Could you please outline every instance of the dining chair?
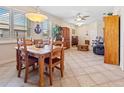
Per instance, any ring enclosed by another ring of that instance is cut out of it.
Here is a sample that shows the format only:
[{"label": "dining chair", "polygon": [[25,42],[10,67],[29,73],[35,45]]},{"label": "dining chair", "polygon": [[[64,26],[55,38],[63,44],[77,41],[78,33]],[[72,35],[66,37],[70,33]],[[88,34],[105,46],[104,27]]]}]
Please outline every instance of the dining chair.
[{"label": "dining chair", "polygon": [[50,45],[51,43],[51,38],[46,38],[48,39],[43,39],[43,44],[46,45]]},{"label": "dining chair", "polygon": [[43,44],[43,40],[41,39],[34,39],[34,44]]},{"label": "dining chair", "polygon": [[58,46],[63,46],[64,44],[64,39],[63,37],[61,42],[60,40],[56,41],[54,39],[53,44],[53,45]]},{"label": "dining chair", "polygon": [[53,45],[58,46],[62,46],[63,42],[61,41],[55,41],[54,40]]},{"label": "dining chair", "polygon": [[53,71],[51,71],[55,68],[59,69],[61,73],[61,77],[63,77],[64,63],[64,52],[63,47],[58,47],[54,49],[52,49],[51,55],[50,53],[50,58],[45,59],[45,65],[48,69],[49,67],[49,73],[47,70],[50,82],[50,85],[52,85],[53,75]]},{"label": "dining chair", "polygon": [[[21,72],[25,67],[25,73],[24,82],[26,83],[28,79],[29,69],[30,66],[32,66],[34,71],[35,67],[35,63],[39,62],[38,61],[38,59],[34,57],[30,56],[27,50],[26,41],[25,43],[25,38],[21,38],[19,39],[18,37],[17,42],[18,52],[19,50],[18,54],[19,62],[18,66],[19,65],[18,73],[18,77],[22,76],[21,75]],[[24,68],[23,67],[24,65]]]},{"label": "dining chair", "polygon": [[32,39],[25,39],[25,42],[27,46],[29,46],[33,45],[33,43]]}]

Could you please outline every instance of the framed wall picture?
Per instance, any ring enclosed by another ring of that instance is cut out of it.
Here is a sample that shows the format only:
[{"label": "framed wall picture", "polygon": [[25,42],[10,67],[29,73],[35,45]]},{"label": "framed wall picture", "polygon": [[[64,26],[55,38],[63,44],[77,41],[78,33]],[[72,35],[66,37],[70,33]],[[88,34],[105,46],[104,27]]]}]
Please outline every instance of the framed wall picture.
[{"label": "framed wall picture", "polygon": [[36,34],[40,34],[42,31],[41,26],[38,24],[37,24],[34,30]]}]

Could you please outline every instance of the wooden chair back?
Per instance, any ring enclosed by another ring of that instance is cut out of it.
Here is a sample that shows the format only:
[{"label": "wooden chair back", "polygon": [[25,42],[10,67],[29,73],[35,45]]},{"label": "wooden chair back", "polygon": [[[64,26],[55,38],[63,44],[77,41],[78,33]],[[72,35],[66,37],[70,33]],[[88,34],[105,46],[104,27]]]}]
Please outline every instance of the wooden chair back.
[{"label": "wooden chair back", "polygon": [[48,39],[44,39],[43,42],[44,45],[50,45],[51,41],[51,39],[49,37]]},{"label": "wooden chair back", "polygon": [[62,38],[62,41],[53,41],[53,45],[58,46],[59,46],[63,47],[64,45],[64,38]]},{"label": "wooden chair back", "polygon": [[17,42],[18,52],[19,61],[22,61],[26,63],[28,60],[28,56],[26,43],[25,38],[17,38]]},{"label": "wooden chair back", "polygon": [[63,42],[61,41],[56,41],[52,43],[54,44],[52,45],[59,46],[63,46]]},{"label": "wooden chair back", "polygon": [[58,58],[62,59],[62,47],[58,47],[54,49],[53,49],[51,53],[51,59]]},{"label": "wooden chair back", "polygon": [[28,46],[33,45],[33,43],[32,39],[25,39],[25,44]]},{"label": "wooden chair back", "polygon": [[43,40],[41,39],[34,39],[34,44],[43,44]]}]

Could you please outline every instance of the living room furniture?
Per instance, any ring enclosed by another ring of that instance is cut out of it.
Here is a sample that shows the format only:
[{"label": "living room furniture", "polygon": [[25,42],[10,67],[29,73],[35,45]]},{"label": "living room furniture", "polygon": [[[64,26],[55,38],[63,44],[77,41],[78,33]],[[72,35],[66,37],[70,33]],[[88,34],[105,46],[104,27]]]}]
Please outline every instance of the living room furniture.
[{"label": "living room furniture", "polygon": [[78,36],[72,36],[72,46],[75,45],[77,46],[78,44]]},{"label": "living room furniture", "polygon": [[90,45],[90,41],[89,40],[85,40],[85,44]]},{"label": "living room furniture", "polygon": [[120,39],[120,34],[119,25],[120,27],[119,22],[119,18],[120,20],[119,16],[105,16],[104,19],[104,38],[105,48],[104,63],[113,64],[114,64],[118,65],[119,63],[119,58],[120,48],[119,50],[120,43],[119,45]]},{"label": "living room furniture", "polygon": [[81,51],[89,51],[89,45],[85,44],[83,45],[78,45],[78,50]]},{"label": "living room furniture", "polygon": [[67,27],[62,27],[62,36],[64,39],[64,47],[69,48],[70,48],[70,29]]},{"label": "living room furniture", "polygon": [[99,36],[97,36],[95,40],[92,40],[92,42],[93,52],[98,55],[104,55],[104,44],[103,37]]},{"label": "living room furniture", "polygon": [[93,52],[98,55],[104,55],[104,47],[103,43],[98,43],[97,45],[96,43],[94,47],[93,45]]}]

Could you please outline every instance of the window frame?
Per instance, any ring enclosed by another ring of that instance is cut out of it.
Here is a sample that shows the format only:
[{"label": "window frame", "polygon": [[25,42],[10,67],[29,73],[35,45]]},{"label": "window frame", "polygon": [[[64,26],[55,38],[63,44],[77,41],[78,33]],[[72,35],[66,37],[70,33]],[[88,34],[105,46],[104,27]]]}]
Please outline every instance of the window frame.
[{"label": "window frame", "polygon": [[[18,9],[12,9],[13,13],[12,11],[13,15],[13,27],[12,25],[13,29],[13,33],[15,33],[17,31],[21,32],[19,31],[24,32],[25,35],[25,32],[27,36],[28,30],[27,32],[28,28],[28,20],[25,15],[26,12],[22,11]],[[25,27],[24,25],[24,28],[26,29],[20,30],[22,29],[17,29],[13,28],[17,25],[14,24],[14,13],[19,13],[23,15],[25,16],[23,17],[25,17],[27,22]],[[13,39],[17,39],[15,37],[17,36],[13,36],[15,38]]]},{"label": "window frame", "polygon": [[[15,42],[16,44],[16,38],[12,38],[16,36],[13,35],[12,37],[13,32],[14,34],[14,12],[21,13],[19,14],[24,14],[25,16],[26,11],[25,11],[18,9],[14,9],[10,7],[0,6],[0,8],[1,8],[5,9],[9,11],[8,14],[9,12],[9,25],[8,23],[9,29],[9,37],[7,38],[0,38],[0,44],[2,44],[6,43],[4,44],[9,43],[14,43]],[[23,30],[26,32],[28,29],[28,21],[26,25],[26,30]],[[27,21],[29,20],[27,19],[26,19]],[[27,33],[28,33],[28,32],[27,31]]]},{"label": "window frame", "polygon": [[5,9],[9,11],[8,14],[9,12],[9,25],[8,23],[9,29],[8,27],[9,33],[9,38],[1,38],[0,41],[6,40],[10,40],[11,36],[11,9],[7,7],[1,6],[0,7],[1,8]]}]

